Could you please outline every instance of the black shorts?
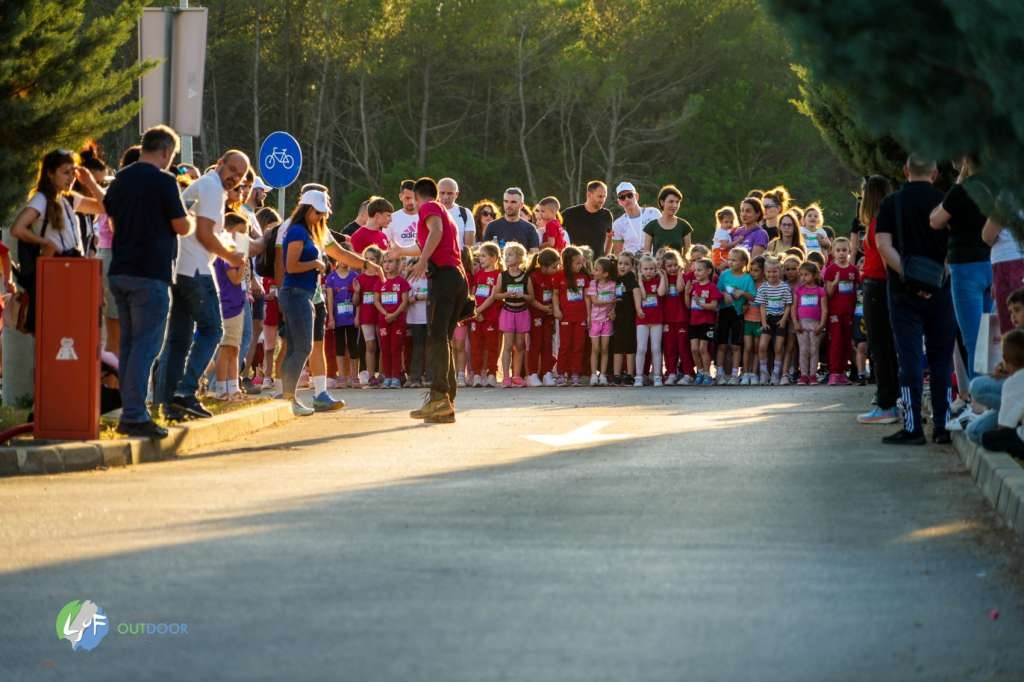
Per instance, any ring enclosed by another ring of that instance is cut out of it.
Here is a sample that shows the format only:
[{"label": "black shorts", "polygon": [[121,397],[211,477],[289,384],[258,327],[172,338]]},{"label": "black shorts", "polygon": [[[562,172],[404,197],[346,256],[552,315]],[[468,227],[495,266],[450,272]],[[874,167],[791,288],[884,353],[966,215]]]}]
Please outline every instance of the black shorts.
[{"label": "black shorts", "polygon": [[717,325],[715,333],[715,341],[721,345],[743,345],[743,318],[735,309],[732,304],[719,310]]},{"label": "black shorts", "polygon": [[636,325],[632,324],[628,321],[622,322],[616,320],[613,324],[613,332],[609,344],[610,353],[615,354],[635,354],[637,350]]},{"label": "black shorts", "polygon": [[313,333],[313,338],[314,342],[323,341],[325,337],[327,312],[325,303],[315,303],[315,309]]},{"label": "black shorts", "polygon": [[688,329],[690,340],[695,340],[711,342],[715,340],[715,325],[711,324],[701,324],[699,325],[690,325]]},{"label": "black shorts", "polygon": [[264,297],[255,297],[252,303],[252,319],[255,321],[265,321],[266,301]]},{"label": "black shorts", "polygon": [[339,327],[335,327],[334,331],[335,345],[335,355],[338,357],[343,357],[347,355],[350,359],[358,359],[360,356],[359,341],[359,329],[353,325]]},{"label": "black shorts", "polygon": [[866,327],[863,316],[854,316],[853,320],[852,335],[852,341],[856,344],[867,342]]},{"label": "black shorts", "polygon": [[787,334],[787,327],[786,320],[783,315],[766,315],[767,329],[763,332],[763,336],[767,336],[773,342],[779,338],[785,338]]}]

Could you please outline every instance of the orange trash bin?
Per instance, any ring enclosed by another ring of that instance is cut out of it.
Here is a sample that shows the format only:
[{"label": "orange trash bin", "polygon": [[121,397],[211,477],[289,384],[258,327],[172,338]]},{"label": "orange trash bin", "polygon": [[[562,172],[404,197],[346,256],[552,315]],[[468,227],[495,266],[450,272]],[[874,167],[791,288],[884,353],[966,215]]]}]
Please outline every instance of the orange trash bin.
[{"label": "orange trash bin", "polygon": [[91,440],[99,437],[100,383],[101,262],[95,259],[75,258],[39,258],[37,264],[34,436],[39,439]]}]

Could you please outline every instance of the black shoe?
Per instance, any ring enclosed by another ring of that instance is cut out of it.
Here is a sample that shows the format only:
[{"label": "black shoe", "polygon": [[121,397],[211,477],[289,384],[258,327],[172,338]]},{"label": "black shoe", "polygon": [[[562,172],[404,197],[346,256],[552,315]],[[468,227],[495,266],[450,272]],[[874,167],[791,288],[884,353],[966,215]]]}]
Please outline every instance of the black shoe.
[{"label": "black shoe", "polygon": [[153,439],[162,439],[168,437],[168,431],[151,420],[143,422],[120,422],[115,430],[120,434],[132,437],[141,437]]},{"label": "black shoe", "polygon": [[995,452],[1006,452],[1018,458],[1024,456],[1024,444],[1018,436],[1015,428],[999,427],[995,429],[981,434],[981,445],[986,449]]},{"label": "black shoe", "polygon": [[867,377],[864,375],[859,375],[857,379],[857,384],[860,386],[866,386],[867,384]]},{"label": "black shoe", "polygon": [[922,432],[913,433],[903,429],[892,435],[882,438],[883,444],[904,445],[922,445],[926,444],[926,438]]},{"label": "black shoe", "polygon": [[172,407],[198,418],[209,418],[213,416],[201,403],[195,396],[179,396],[175,395],[172,399]]},{"label": "black shoe", "polygon": [[174,407],[168,406],[164,406],[162,409],[164,419],[168,422],[184,422],[191,418],[188,414]]},{"label": "black shoe", "polygon": [[262,392],[262,387],[254,384],[252,379],[247,377],[241,381],[241,390],[248,395],[260,395]]},{"label": "black shoe", "polygon": [[936,428],[933,432],[932,439],[933,443],[946,445],[951,444],[951,433],[945,429],[940,429]]}]

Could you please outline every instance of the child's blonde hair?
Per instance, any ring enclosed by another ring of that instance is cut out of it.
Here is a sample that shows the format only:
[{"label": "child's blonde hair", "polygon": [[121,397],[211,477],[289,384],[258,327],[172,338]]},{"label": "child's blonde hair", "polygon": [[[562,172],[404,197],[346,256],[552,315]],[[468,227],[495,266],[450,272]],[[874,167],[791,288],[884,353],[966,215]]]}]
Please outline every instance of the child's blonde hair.
[{"label": "child's blonde hair", "polygon": [[364,259],[371,260],[379,265],[383,259],[383,251],[378,247],[374,245],[370,245],[365,248],[361,254]]},{"label": "child's blonde hair", "polygon": [[509,254],[517,254],[519,257],[519,261],[520,267],[525,268],[527,264],[527,251],[524,246],[516,242],[507,242],[503,252],[503,262],[509,262]]},{"label": "child's blonde hair", "polygon": [[694,261],[707,256],[710,252],[710,248],[700,243],[691,245],[688,251],[687,256],[690,261]]},{"label": "child's blonde hair", "polygon": [[739,256],[744,260],[743,269],[744,273],[748,269],[749,265],[751,259],[749,251],[744,247],[735,247],[730,250],[730,256]]},{"label": "child's blonde hair", "polygon": [[491,241],[481,244],[479,251],[481,255],[486,255],[496,259],[496,268],[499,272],[504,270],[504,262],[502,256],[501,250],[496,242]]},{"label": "child's blonde hair", "polygon": [[645,254],[640,257],[638,265],[640,269],[647,263],[653,264],[657,268],[658,261],[651,254]]},{"label": "child's blonde hair", "polygon": [[727,215],[731,215],[734,227],[739,225],[738,215],[734,207],[730,205],[719,207],[715,212],[716,223],[720,223],[722,218]]}]

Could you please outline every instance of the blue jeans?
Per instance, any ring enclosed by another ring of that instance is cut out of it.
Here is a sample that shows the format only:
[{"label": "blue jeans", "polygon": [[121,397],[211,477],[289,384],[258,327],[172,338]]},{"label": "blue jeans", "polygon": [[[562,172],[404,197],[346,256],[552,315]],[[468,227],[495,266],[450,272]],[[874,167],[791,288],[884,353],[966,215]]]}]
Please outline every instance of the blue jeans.
[{"label": "blue jeans", "polygon": [[238,354],[239,366],[239,372],[243,368],[249,349],[252,343],[253,331],[253,318],[252,303],[248,300],[248,296],[246,296],[242,313],[243,317],[243,331]]},{"label": "blue jeans", "polygon": [[949,264],[951,280],[953,303],[957,323],[960,328],[966,354],[968,377],[975,378],[974,363],[974,356],[982,313],[992,312],[992,300],[991,291],[993,280],[992,264],[988,261]]},{"label": "blue jeans", "polygon": [[287,345],[281,368],[283,392],[286,396],[295,394],[301,371],[311,353],[313,346],[314,307],[312,300],[315,291],[292,287],[282,287],[278,293],[278,302],[282,317],[286,320],[284,337]]},{"label": "blue jeans", "polygon": [[174,395],[194,396],[198,389],[199,381],[210,363],[223,335],[223,328],[220,303],[215,281],[211,276],[179,276],[172,288],[172,301],[166,341],[161,356],[154,401],[168,407]]},{"label": "blue jeans", "polygon": [[[951,368],[955,341],[955,329],[949,284],[927,299],[904,291],[902,287],[889,281],[890,319],[899,362],[899,380],[901,395],[905,406],[904,427],[907,432],[922,433],[921,409],[923,382],[923,355],[926,355],[930,374],[931,396],[934,422],[941,427],[948,418]],[[924,341],[924,352],[922,352],[922,337]]]},{"label": "blue jeans", "polygon": [[966,429],[967,437],[973,442],[981,444],[981,433],[993,430],[998,427],[998,414],[1001,403],[1001,391],[1006,379],[1000,379],[989,376],[978,376],[970,382],[970,393],[973,400],[989,409],[971,422]]},{"label": "blue jeans", "polygon": [[119,378],[122,407],[121,421],[127,423],[141,423],[151,420],[146,404],[147,390],[154,362],[164,341],[167,325],[169,302],[169,285],[162,280],[124,275],[115,275],[108,278],[112,295],[116,305],[121,327],[119,369]]}]

